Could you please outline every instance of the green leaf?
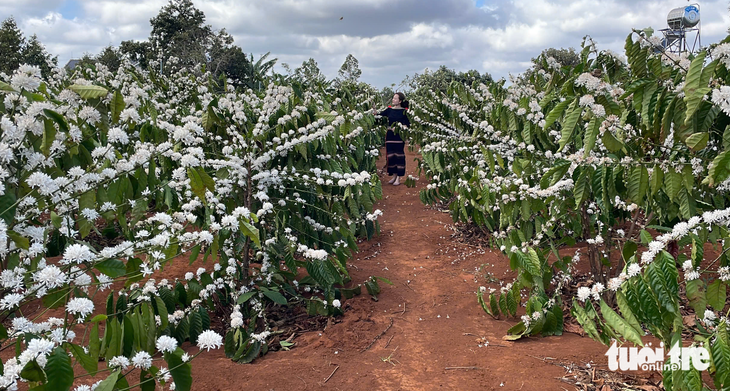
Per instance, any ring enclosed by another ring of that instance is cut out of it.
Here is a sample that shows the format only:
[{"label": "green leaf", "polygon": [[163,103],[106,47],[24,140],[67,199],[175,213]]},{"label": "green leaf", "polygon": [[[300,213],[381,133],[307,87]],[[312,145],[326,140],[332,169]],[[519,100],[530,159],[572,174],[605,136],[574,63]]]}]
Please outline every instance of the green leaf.
[{"label": "green leaf", "polygon": [[237,301],[237,304],[243,304],[256,294],[259,292],[254,291],[250,291],[248,292],[247,292],[238,297]]},{"label": "green leaf", "polygon": [[670,290],[668,281],[665,280],[665,277],[660,265],[658,257],[647,267],[645,276],[649,285],[656,296],[659,302],[664,308],[668,312],[675,314],[678,312],[677,303],[677,297],[672,296]]},{"label": "green leaf", "polygon": [[635,255],[638,248],[638,244],[633,241],[629,240],[624,244],[624,246],[622,250],[622,254],[624,261],[624,262],[628,263],[631,257]]},{"label": "green leaf", "polygon": [[670,200],[674,201],[682,188],[682,178],[681,174],[674,171],[674,169],[670,168],[665,175],[665,191]]},{"label": "green leaf", "polygon": [[198,197],[202,203],[207,205],[206,196],[206,188],[205,184],[198,171],[192,168],[187,168],[188,177],[190,180],[190,185],[193,193],[198,196]]},{"label": "green leaf", "polygon": [[45,295],[41,299],[44,306],[52,309],[60,307],[65,305],[66,297],[70,292],[70,290],[67,286],[66,288],[58,288],[50,291]]},{"label": "green leaf", "polygon": [[505,296],[505,294],[501,294],[499,297],[498,302],[498,306],[499,304],[500,311],[503,315],[507,316],[509,315],[509,311],[507,307]]},{"label": "green leaf", "polygon": [[584,168],[580,173],[578,177],[573,190],[573,194],[575,201],[576,208],[580,208],[583,201],[587,200],[590,194],[590,186],[588,180],[588,169]]},{"label": "green leaf", "polygon": [[204,130],[209,131],[210,131],[215,123],[216,117],[215,113],[212,108],[210,104],[204,114],[203,112],[202,119],[202,123]]},{"label": "green leaf", "polygon": [[679,193],[677,198],[679,202],[681,215],[683,218],[688,219],[695,215],[694,201],[689,194],[686,189],[682,189]]},{"label": "green leaf", "polygon": [[89,356],[98,364],[99,357],[100,355],[101,341],[99,337],[99,323],[94,323],[91,330],[89,340]]},{"label": "green leaf", "polygon": [[616,297],[618,306],[627,324],[630,325],[639,336],[643,334],[643,331],[640,323],[631,309],[626,297],[622,291],[616,291]]},{"label": "green leaf", "polygon": [[75,84],[70,86],[67,88],[79,94],[83,99],[91,99],[104,97],[108,94],[108,90],[104,87],[93,85],[79,85]]},{"label": "green leaf", "polygon": [[706,147],[709,140],[709,132],[703,132],[701,133],[695,133],[689,136],[685,141],[686,145],[693,150],[696,151],[702,150]]},{"label": "green leaf", "polygon": [[17,247],[25,250],[29,250],[30,244],[29,238],[23,236],[16,232],[12,230],[7,230],[7,236],[15,243]]},{"label": "green leaf", "polygon": [[259,355],[261,351],[262,345],[258,340],[249,340],[249,342],[246,350],[238,362],[248,363],[252,362]]},{"label": "green leaf", "polygon": [[189,336],[191,343],[195,344],[199,335],[204,331],[203,326],[202,317],[198,311],[192,311],[189,317],[190,326],[189,331]]},{"label": "green leaf", "polygon": [[624,146],[619,140],[617,140],[611,132],[607,130],[604,133],[602,137],[602,142],[610,152],[617,152],[621,150]]},{"label": "green leaf", "polygon": [[44,130],[42,138],[41,151],[47,158],[50,154],[50,150],[52,145],[56,138],[57,131],[54,124],[51,120],[46,119],[42,122],[44,122]]},{"label": "green leaf", "polygon": [[728,336],[726,321],[721,321],[717,328],[717,337],[710,347],[712,368],[714,368],[714,381],[715,385],[718,389],[722,386],[726,386],[730,380],[730,339]]},{"label": "green leaf", "polygon": [[572,101],[570,100],[564,100],[556,105],[545,118],[546,122],[544,128],[544,129],[548,129],[563,113],[568,106]]},{"label": "green leaf", "polygon": [[700,372],[693,368],[688,371],[686,371],[684,381],[687,391],[702,391],[703,385],[701,377]]},{"label": "green leaf", "polygon": [[49,355],[45,368],[45,372],[48,379],[47,386],[49,390],[62,390],[66,391],[70,389],[73,384],[74,374],[70,358],[64,349],[59,346]]},{"label": "green leaf", "polygon": [[496,318],[495,314],[494,314],[486,303],[484,299],[483,294],[480,289],[477,293],[477,298],[479,303],[482,308],[486,313],[494,318]]},{"label": "green leaf", "polygon": [[726,150],[717,155],[714,159],[710,165],[708,175],[706,180],[710,186],[714,186],[715,183],[720,183],[727,179],[730,174],[730,151]]},{"label": "green leaf", "polygon": [[239,228],[243,234],[253,241],[257,248],[261,248],[259,229],[245,220],[243,218],[239,224]]},{"label": "green leaf", "polygon": [[141,369],[140,376],[140,391],[155,391],[156,387],[156,381],[153,375],[152,375],[147,371]]},{"label": "green leaf", "polygon": [[498,302],[494,294],[492,292],[489,297],[489,303],[491,312],[496,316],[499,317],[500,312],[499,309]]},{"label": "green leaf", "polygon": [[595,145],[596,139],[599,133],[600,128],[602,121],[599,120],[598,117],[593,117],[590,122],[586,131],[584,138],[584,157],[588,157],[593,149]]},{"label": "green leaf", "polygon": [[126,274],[126,266],[121,260],[115,259],[108,259],[96,264],[95,268],[104,274],[112,278],[120,277]]},{"label": "green leaf", "polygon": [[14,89],[13,89],[11,85],[2,81],[0,81],[0,91],[15,92],[19,92]]},{"label": "green leaf", "polygon": [[[72,350],[73,354],[76,359],[89,374],[95,373],[98,369],[98,359],[99,358],[95,359],[90,355],[85,353],[83,348],[80,346],[72,344],[68,344]],[[47,374],[49,369],[46,369]]]},{"label": "green leaf", "polygon": [[507,292],[506,297],[506,304],[509,314],[507,315],[510,315],[514,317],[516,316],[516,312],[519,302],[515,299],[515,295],[514,295],[512,290],[511,290]]},{"label": "green leaf", "polygon": [[209,176],[203,168],[204,167],[199,167],[198,166],[197,171],[205,187],[212,192],[215,192],[215,183],[213,179]]},{"label": "green leaf", "polygon": [[159,315],[161,320],[160,329],[163,330],[167,327],[169,323],[168,316],[167,306],[163,300],[160,296],[155,296],[155,302],[157,311],[157,315]]},{"label": "green leaf", "polygon": [[688,70],[683,91],[685,94],[684,100],[686,107],[686,111],[685,124],[689,124],[703,99],[704,95],[712,90],[706,86],[708,84],[702,85],[701,77],[706,55],[706,51],[701,51],[692,61]]},{"label": "green leaf", "polygon": [[20,377],[31,382],[46,382],[46,375],[43,370],[35,360],[31,360],[24,366],[20,373]]},{"label": "green leaf", "polygon": [[164,358],[167,363],[176,386],[176,390],[181,391],[190,391],[192,387],[191,362],[182,362],[182,355],[184,352],[179,346],[174,353],[165,353]]},{"label": "green leaf", "polygon": [[647,169],[643,166],[638,166],[631,169],[627,184],[630,200],[640,205],[648,189],[649,183],[649,178]]},{"label": "green leaf", "polygon": [[726,285],[719,279],[717,279],[707,286],[707,303],[717,311],[722,311],[725,306],[726,298]]},{"label": "green leaf", "polygon": [[264,295],[276,303],[282,305],[286,305],[287,301],[285,297],[280,293],[276,291],[264,290],[266,291],[262,291]]},{"label": "green leaf", "polygon": [[519,322],[519,323],[513,326],[507,330],[507,336],[503,337],[503,339],[508,340],[516,340],[522,337],[526,331],[526,328],[524,322]]},{"label": "green leaf", "polygon": [[536,251],[531,246],[528,251],[527,257],[523,258],[525,262],[526,270],[533,276],[537,278],[542,278],[541,268],[541,264],[540,259]]},{"label": "green leaf", "polygon": [[602,342],[603,340],[600,334],[597,329],[594,321],[587,314],[585,309],[578,303],[576,299],[573,299],[573,305],[571,309],[571,312],[575,318],[582,327],[589,337],[597,341]]},{"label": "green leaf", "polygon": [[17,199],[15,193],[11,191],[6,190],[4,195],[0,195],[0,217],[5,221],[6,225],[11,226],[15,217],[16,203]]},{"label": "green leaf", "polygon": [[96,387],[96,391],[113,391],[116,383],[120,374],[120,370],[119,372],[118,370],[113,372]]},{"label": "green leaf", "polygon": [[705,282],[699,279],[694,280],[688,281],[686,283],[686,292],[687,298],[695,312],[698,317],[703,316],[704,318],[704,311],[706,310],[707,302],[706,294],[705,289]]},{"label": "green leaf", "polygon": [[559,141],[559,147],[558,151],[562,151],[571,139],[575,128],[583,112],[583,107],[578,106],[573,108],[570,112],[566,113],[565,118],[562,124],[561,133],[561,138]]},{"label": "green leaf", "polygon": [[115,124],[119,122],[121,112],[125,109],[125,103],[122,94],[117,90],[114,94],[110,103],[110,108],[112,120],[111,122]]}]

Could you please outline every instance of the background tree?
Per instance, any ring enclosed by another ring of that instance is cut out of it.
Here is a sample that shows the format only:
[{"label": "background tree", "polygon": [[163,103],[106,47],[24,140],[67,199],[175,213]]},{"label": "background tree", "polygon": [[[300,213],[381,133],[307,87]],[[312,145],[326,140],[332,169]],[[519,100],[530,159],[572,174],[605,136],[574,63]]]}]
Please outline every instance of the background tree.
[{"label": "background tree", "polygon": [[25,43],[22,52],[23,62],[30,65],[39,66],[44,77],[48,77],[51,73],[52,69],[57,66],[57,56],[53,56],[48,53],[45,48],[40,42],[35,34]]},{"label": "background tree", "polygon": [[494,79],[487,73],[482,74],[476,70],[470,70],[466,72],[458,72],[443,65],[435,71],[431,71],[427,69],[421,74],[416,73],[415,75],[406,77],[401,84],[405,90],[409,90],[412,94],[424,96],[432,91],[436,93],[446,93],[450,84],[454,81],[471,85],[477,85],[481,83],[489,83]]},{"label": "background tree", "polygon": [[536,67],[535,70],[542,69],[541,58],[546,58],[552,57],[563,66],[573,67],[581,63],[580,55],[572,47],[567,49],[563,48],[555,49],[557,48],[548,48],[543,50],[538,57],[530,59]]},{"label": "background tree", "polygon": [[21,31],[18,27],[13,17],[9,18],[5,19],[0,27],[0,72],[9,74],[19,67],[22,61],[22,55],[21,51],[25,43],[25,40]]},{"label": "background tree", "polygon": [[176,56],[180,61],[176,64],[165,63],[164,65],[176,69],[183,67],[193,67],[208,63],[207,54],[213,43],[214,35],[211,26],[205,24],[205,16],[203,12],[195,7],[191,0],[171,0],[168,4],[162,7],[158,15],[150,20],[152,28],[149,40],[155,55],[161,54],[165,60]]},{"label": "background tree", "polygon": [[302,65],[294,70],[293,75],[294,79],[300,82],[304,85],[308,86],[312,86],[323,85],[327,80],[326,76],[322,73],[317,63],[313,58],[309,58],[309,59],[303,62]]},{"label": "background tree", "polygon": [[240,47],[233,44],[235,39],[223,29],[217,33],[212,35],[211,44],[207,56],[207,69],[217,78],[224,74],[233,81],[235,85],[240,85],[244,84],[248,76],[247,71],[250,67],[248,65],[250,61],[246,55]]},{"label": "background tree", "polygon": [[3,21],[0,27],[0,72],[10,74],[22,64],[26,64],[38,66],[41,70],[44,77],[50,76],[51,69],[57,65],[57,56],[51,56],[46,50],[35,34],[27,41],[18,27],[14,19],[12,17]]},{"label": "background tree", "polygon": [[359,68],[359,62],[352,54],[348,54],[344,62],[340,68],[338,72],[338,78],[343,82],[349,82],[356,83],[363,72]]},{"label": "background tree", "polygon": [[245,74],[244,85],[248,88],[255,90],[266,88],[269,78],[269,74],[278,60],[277,58],[267,60],[267,59],[271,52],[268,52],[263,55],[255,62],[254,61],[253,54],[249,54],[249,58],[245,65]]},{"label": "background tree", "polygon": [[112,72],[118,71],[122,61],[122,55],[121,50],[110,45],[104,48],[99,54],[95,56],[86,52],[76,64],[76,67],[84,67],[93,66],[97,64],[101,64],[107,67]]},{"label": "background tree", "polygon": [[152,58],[152,45],[147,41],[130,41],[122,41],[119,48],[120,54],[126,56],[134,63],[144,69],[147,69],[149,62]]},{"label": "background tree", "polygon": [[110,71],[115,72],[119,69],[122,61],[122,56],[120,50],[110,45],[106,47],[96,56],[96,60],[101,64],[106,66]]},{"label": "background tree", "polygon": [[83,54],[83,56],[76,62],[74,70],[76,68],[78,68],[93,67],[96,63],[96,56],[90,53],[87,52]]},{"label": "background tree", "polygon": [[226,61],[222,63],[219,74],[224,73],[226,77],[232,80],[234,85],[239,86],[243,86],[249,78],[248,71],[251,68],[250,65],[249,59],[239,46],[234,45],[225,51]]}]

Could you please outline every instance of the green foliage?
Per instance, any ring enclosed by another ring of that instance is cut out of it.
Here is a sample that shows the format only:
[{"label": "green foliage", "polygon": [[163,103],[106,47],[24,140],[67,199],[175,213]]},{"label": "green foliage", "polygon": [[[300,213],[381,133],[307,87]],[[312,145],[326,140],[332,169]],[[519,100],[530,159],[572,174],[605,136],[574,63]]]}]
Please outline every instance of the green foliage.
[{"label": "green foliage", "polygon": [[[529,291],[526,315],[508,333],[507,339],[516,339],[526,335],[551,335],[554,320],[545,311],[549,297],[558,297],[565,284],[571,284],[572,260],[562,249],[584,241],[574,258],[588,261],[595,285],[580,288],[570,311],[589,336],[606,344],[613,339],[641,344],[645,330],[671,346],[672,337],[688,331],[703,342],[718,337],[715,326],[704,321],[707,305],[716,312],[725,311],[727,284],[716,276],[716,268],[729,266],[724,252],[709,271],[696,269],[705,264],[703,245],[727,239],[727,229],[696,224],[719,214],[730,204],[726,181],[730,176],[729,133],[730,118],[716,95],[730,80],[722,60],[707,61],[705,50],[681,63],[655,50],[648,39],[653,32],[648,29],[629,34],[625,43],[625,62],[614,53],[598,51],[590,38],[585,39],[580,52],[560,53],[571,56],[561,64],[548,51],[534,60],[535,66],[506,87],[504,82],[451,83],[448,88],[423,91],[413,116],[418,119],[406,135],[423,148],[419,166],[432,180],[419,194],[424,204],[446,203],[454,221],[480,226],[509,258],[511,268],[518,271],[516,284]],[[485,312],[495,318],[510,314],[506,292],[488,295],[480,292],[477,299]],[[683,326],[680,307],[692,308],[703,326],[690,331]],[[696,388],[698,383],[695,372],[679,376],[677,371],[668,373],[680,387]],[[691,255],[681,250],[692,245]]]},{"label": "green foliage", "polygon": [[40,42],[34,33],[27,41],[13,18],[9,17],[3,21],[0,27],[0,72],[10,75],[21,65],[26,64],[40,67],[43,77],[50,77],[51,67],[57,64],[57,57],[51,56]]}]

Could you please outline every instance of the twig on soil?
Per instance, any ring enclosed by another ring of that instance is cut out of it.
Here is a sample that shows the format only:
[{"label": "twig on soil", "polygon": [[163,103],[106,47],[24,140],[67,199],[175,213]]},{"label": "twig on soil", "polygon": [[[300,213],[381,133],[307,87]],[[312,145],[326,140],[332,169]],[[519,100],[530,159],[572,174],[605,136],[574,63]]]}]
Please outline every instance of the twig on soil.
[{"label": "twig on soil", "polygon": [[332,377],[339,368],[339,365],[337,365],[335,369],[333,371],[324,381],[325,384],[331,377],[332,379]]},{"label": "twig on soil", "polygon": [[409,289],[410,289],[415,292],[415,290],[411,287],[410,287],[408,283],[404,282],[402,284],[408,288]]},{"label": "twig on soil", "polygon": [[402,312],[401,315],[402,316],[405,314],[406,310],[406,304],[404,301],[404,307]]},{"label": "twig on soil", "polygon": [[529,356],[537,359],[542,361],[551,360],[555,360],[555,358],[549,357],[542,357],[542,358],[537,356],[529,355],[527,356]]},{"label": "twig on soil", "polygon": [[400,362],[392,357],[396,351],[397,351],[398,347],[396,347],[391,354],[387,357],[381,357],[381,361],[389,363],[395,366],[396,365],[395,362],[398,362],[400,365]]},{"label": "twig on soil", "polygon": [[302,378],[298,376],[295,376],[299,379],[304,383],[305,387],[306,390],[307,385],[306,381]]},{"label": "twig on soil", "polygon": [[393,323],[393,318],[390,318],[390,322],[389,326],[374,338],[373,340],[365,349],[361,350],[361,354],[362,353],[366,351],[383,335],[392,327]]},{"label": "twig on soil", "polygon": [[384,347],[385,348],[387,348],[394,337],[394,335],[392,335],[389,339]]},{"label": "twig on soil", "polygon": [[473,366],[474,367],[446,367],[445,370],[457,370],[461,369],[470,370],[477,370],[481,368],[477,367]]}]

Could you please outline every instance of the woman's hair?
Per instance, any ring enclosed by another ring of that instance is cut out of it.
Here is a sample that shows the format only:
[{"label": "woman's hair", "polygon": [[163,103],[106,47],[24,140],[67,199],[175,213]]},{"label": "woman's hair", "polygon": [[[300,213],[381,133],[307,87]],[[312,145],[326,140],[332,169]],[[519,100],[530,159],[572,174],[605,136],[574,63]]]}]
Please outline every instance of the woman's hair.
[{"label": "woman's hair", "polygon": [[408,109],[409,108],[409,104],[408,100],[406,100],[405,94],[401,92],[397,92],[396,94],[398,95],[401,103],[400,104],[404,109]]}]

